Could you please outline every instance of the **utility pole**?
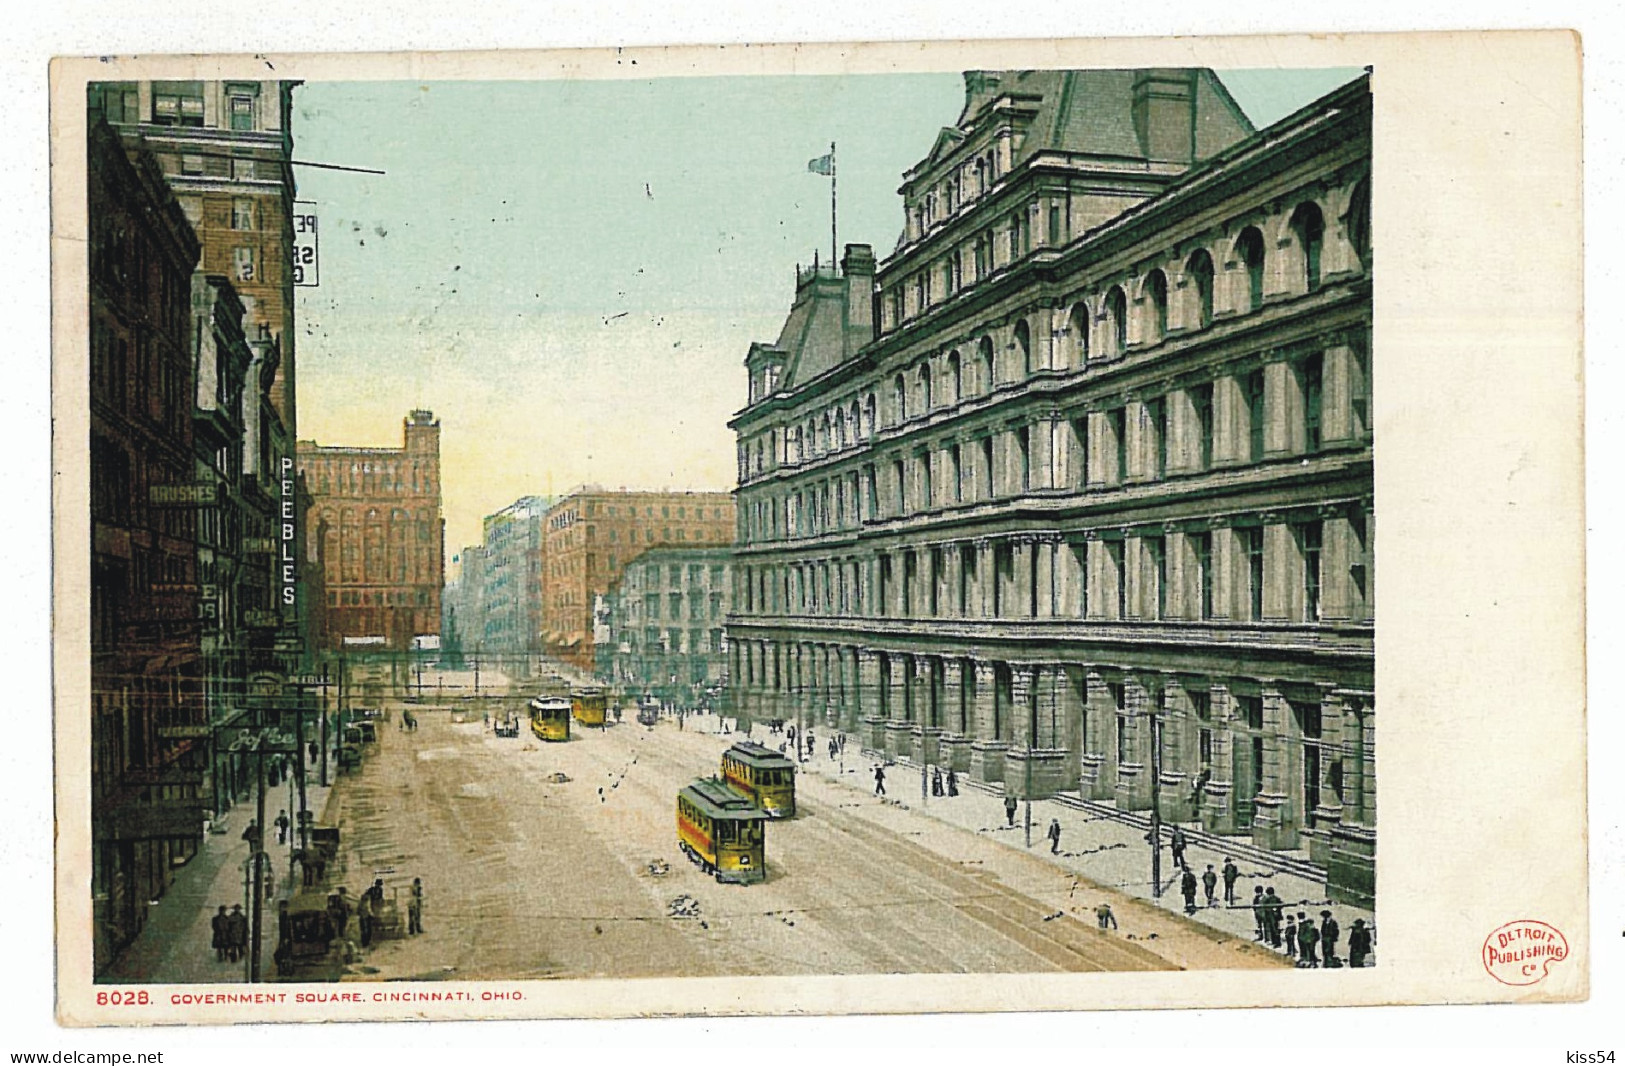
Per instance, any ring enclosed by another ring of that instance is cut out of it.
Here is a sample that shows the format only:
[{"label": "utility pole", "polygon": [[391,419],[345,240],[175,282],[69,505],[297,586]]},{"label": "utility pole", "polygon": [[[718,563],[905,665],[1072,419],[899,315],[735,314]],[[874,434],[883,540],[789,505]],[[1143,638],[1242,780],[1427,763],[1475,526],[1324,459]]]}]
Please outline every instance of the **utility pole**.
[{"label": "utility pole", "polygon": [[264,723],[256,747],[256,761],[258,781],[257,796],[257,838],[250,843],[253,848],[253,893],[251,926],[250,983],[256,983],[260,981],[265,865],[265,799],[266,787],[264,757]]},{"label": "utility pole", "polygon": [[1151,728],[1152,766],[1152,800],[1151,819],[1153,896],[1160,900],[1162,894],[1161,861],[1160,774],[1161,770],[1160,747],[1160,717],[1153,711],[1150,715]]}]

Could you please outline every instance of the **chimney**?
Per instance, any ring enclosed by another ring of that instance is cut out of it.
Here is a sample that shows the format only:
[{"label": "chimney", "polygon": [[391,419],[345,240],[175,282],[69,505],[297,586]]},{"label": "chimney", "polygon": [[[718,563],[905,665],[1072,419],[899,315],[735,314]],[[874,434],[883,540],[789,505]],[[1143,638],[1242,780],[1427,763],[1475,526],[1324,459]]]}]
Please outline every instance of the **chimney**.
[{"label": "chimney", "polygon": [[842,273],[845,279],[844,295],[848,341],[844,355],[850,356],[875,337],[874,300],[873,296],[876,262],[871,246],[867,244],[847,244],[841,264]]},{"label": "chimney", "polygon": [[1145,157],[1154,161],[1190,163],[1194,158],[1195,118],[1195,71],[1180,69],[1147,69],[1136,71],[1132,91],[1132,108],[1133,122],[1141,150]]}]

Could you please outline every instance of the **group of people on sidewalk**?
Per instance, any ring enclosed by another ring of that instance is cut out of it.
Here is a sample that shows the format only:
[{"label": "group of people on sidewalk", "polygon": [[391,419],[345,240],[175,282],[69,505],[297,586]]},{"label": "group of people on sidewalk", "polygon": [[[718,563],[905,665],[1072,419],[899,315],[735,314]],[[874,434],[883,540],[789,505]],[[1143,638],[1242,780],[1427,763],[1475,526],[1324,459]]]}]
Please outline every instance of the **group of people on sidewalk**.
[{"label": "group of people on sidewalk", "polygon": [[243,958],[247,948],[249,936],[249,923],[241,904],[234,904],[229,914],[226,905],[220,905],[217,912],[211,919],[212,940],[211,945],[216,955],[216,962],[236,962]]},{"label": "group of people on sidewalk", "polygon": [[[1346,962],[1337,954],[1342,931],[1331,909],[1321,909],[1318,923],[1303,910],[1294,916],[1286,910],[1286,902],[1277,896],[1274,888],[1255,887],[1252,907],[1255,918],[1255,940],[1293,957],[1300,968],[1342,968]],[[1371,953],[1373,942],[1372,930],[1363,919],[1355,919],[1349,932],[1347,967],[1364,968]]]}]

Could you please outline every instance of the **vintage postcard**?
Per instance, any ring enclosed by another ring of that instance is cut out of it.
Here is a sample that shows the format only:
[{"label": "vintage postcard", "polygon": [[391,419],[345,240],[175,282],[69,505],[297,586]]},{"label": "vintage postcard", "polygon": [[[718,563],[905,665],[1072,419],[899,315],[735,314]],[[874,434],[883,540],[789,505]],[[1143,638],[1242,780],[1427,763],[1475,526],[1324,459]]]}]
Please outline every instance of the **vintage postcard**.
[{"label": "vintage postcard", "polygon": [[69,1025],[1577,1000],[1587,994],[1578,46],[1571,34],[1534,33],[686,48],[534,53],[63,58],[52,66],[59,1019]]}]

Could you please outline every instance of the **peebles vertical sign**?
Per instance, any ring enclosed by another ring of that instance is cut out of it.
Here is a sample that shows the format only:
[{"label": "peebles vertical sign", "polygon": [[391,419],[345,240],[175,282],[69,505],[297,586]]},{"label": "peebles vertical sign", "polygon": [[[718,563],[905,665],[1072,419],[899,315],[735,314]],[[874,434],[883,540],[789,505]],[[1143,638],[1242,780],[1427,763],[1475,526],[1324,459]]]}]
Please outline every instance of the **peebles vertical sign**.
[{"label": "peebles vertical sign", "polygon": [[293,219],[293,245],[292,258],[293,282],[296,287],[315,287],[319,285],[319,251],[316,206],[314,202],[296,201]]},{"label": "peebles vertical sign", "polygon": [[286,606],[294,606],[296,598],[295,588],[296,584],[295,507],[294,474],[295,459],[285,455],[280,461],[281,465],[279,485],[280,491],[279,557],[280,587],[281,603]]}]

